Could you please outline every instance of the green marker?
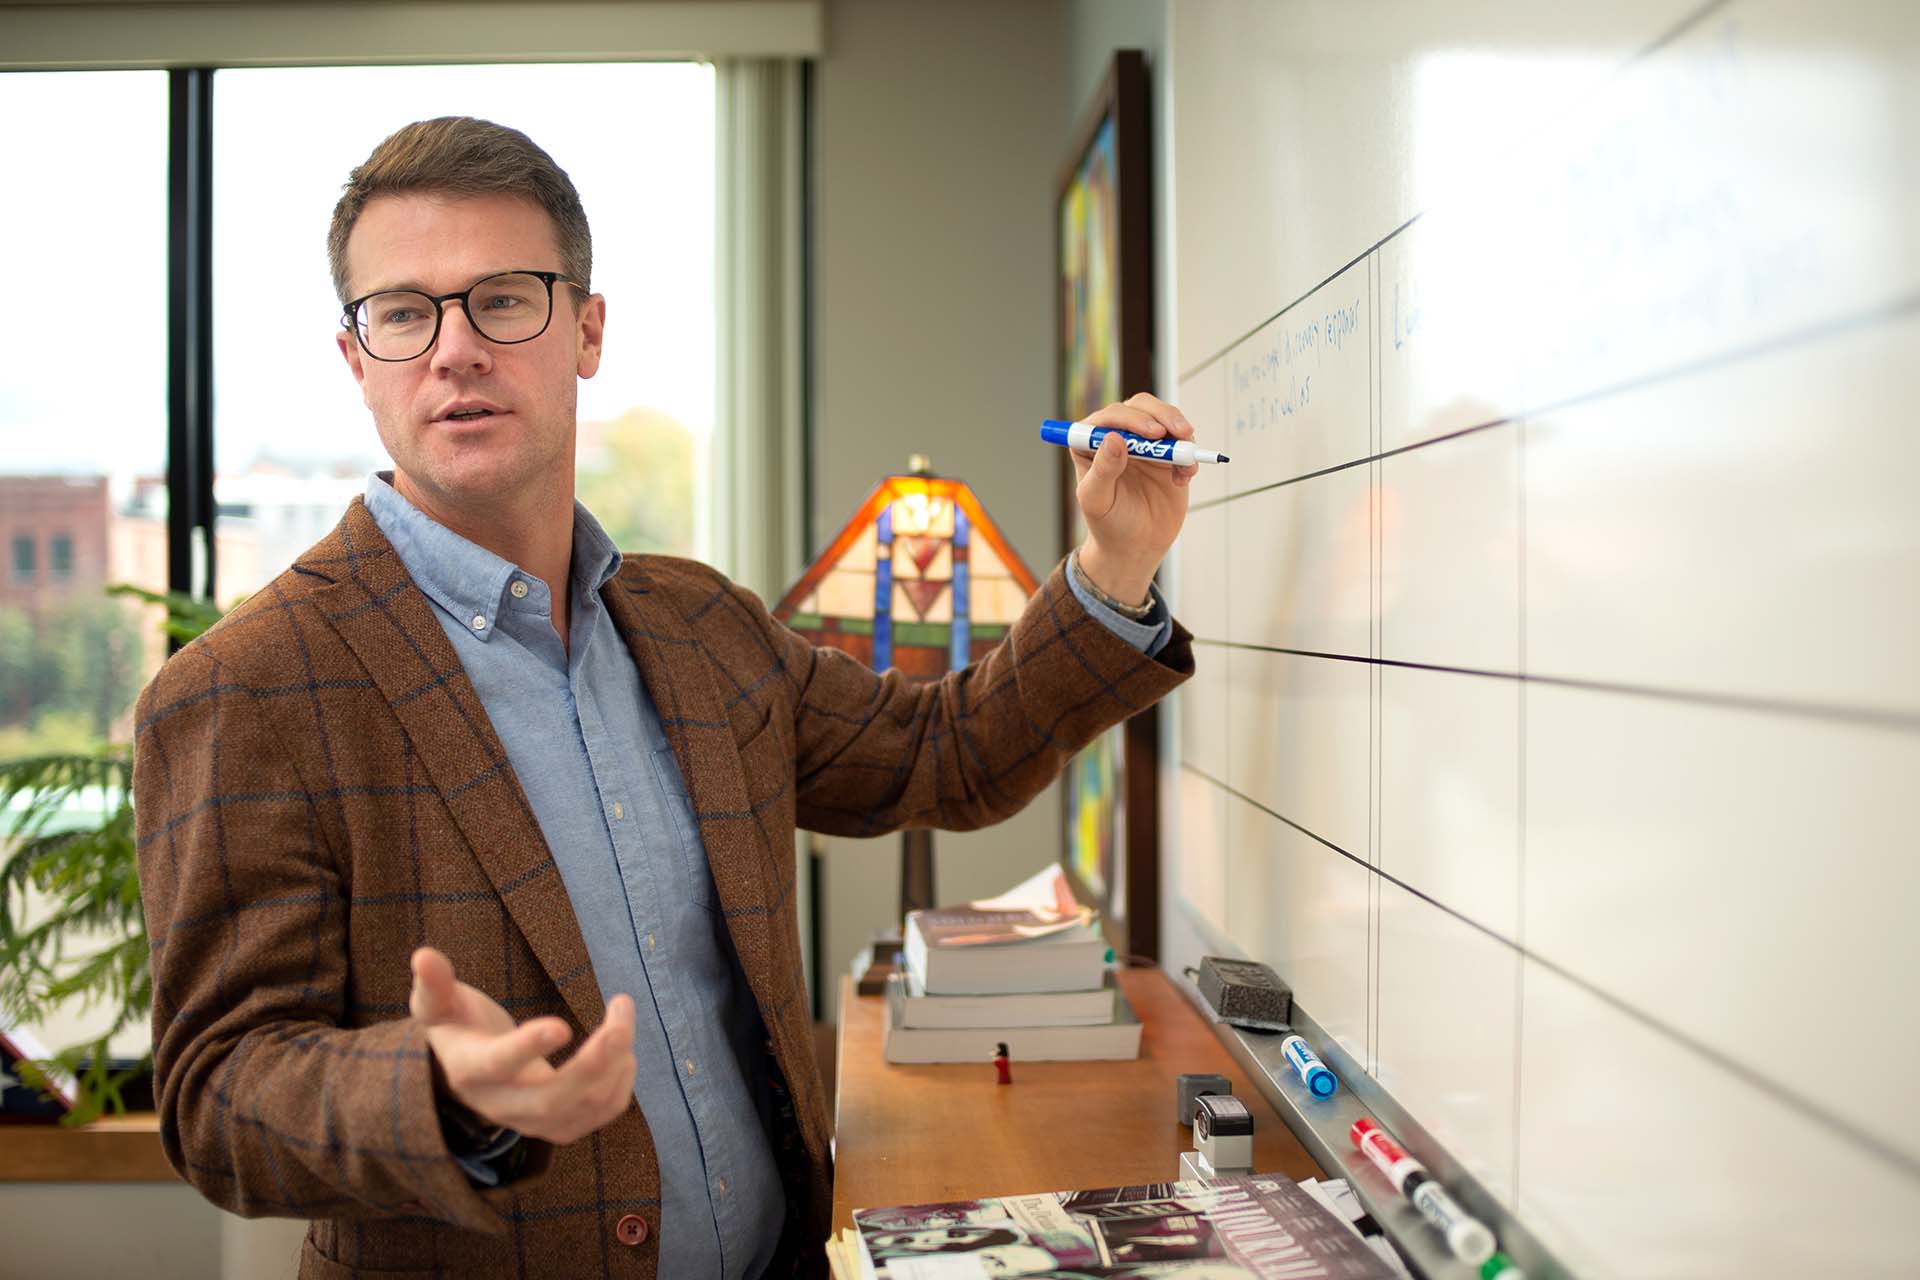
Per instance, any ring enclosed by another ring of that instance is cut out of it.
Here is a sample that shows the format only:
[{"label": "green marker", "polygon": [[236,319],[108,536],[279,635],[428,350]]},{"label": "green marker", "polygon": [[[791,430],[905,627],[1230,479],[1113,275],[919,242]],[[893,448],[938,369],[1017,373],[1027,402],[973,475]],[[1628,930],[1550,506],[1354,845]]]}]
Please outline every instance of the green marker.
[{"label": "green marker", "polygon": [[1483,1280],[1526,1280],[1525,1273],[1503,1253],[1496,1251],[1482,1265],[1478,1273]]}]

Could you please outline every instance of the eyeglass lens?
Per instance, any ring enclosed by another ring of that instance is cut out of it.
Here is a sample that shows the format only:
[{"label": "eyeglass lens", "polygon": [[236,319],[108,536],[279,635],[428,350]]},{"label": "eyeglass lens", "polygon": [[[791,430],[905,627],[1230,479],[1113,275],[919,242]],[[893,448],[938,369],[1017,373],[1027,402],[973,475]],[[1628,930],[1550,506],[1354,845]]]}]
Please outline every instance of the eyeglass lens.
[{"label": "eyeglass lens", "polygon": [[[510,273],[483,279],[467,291],[466,318],[482,336],[496,343],[509,344],[531,340],[543,332],[550,318],[551,292],[545,280],[532,274]],[[430,295],[413,291],[390,291],[372,295],[362,302],[354,316],[361,340],[370,354],[382,360],[404,360],[419,356],[431,346],[436,335],[436,304]]]}]

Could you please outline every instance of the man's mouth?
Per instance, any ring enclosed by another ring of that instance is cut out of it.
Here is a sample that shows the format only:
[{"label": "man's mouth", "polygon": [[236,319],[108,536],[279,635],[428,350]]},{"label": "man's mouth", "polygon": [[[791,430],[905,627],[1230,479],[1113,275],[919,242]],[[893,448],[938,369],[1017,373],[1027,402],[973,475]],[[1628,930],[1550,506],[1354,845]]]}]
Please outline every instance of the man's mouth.
[{"label": "man's mouth", "polygon": [[468,409],[464,410],[457,410],[447,415],[445,420],[460,422],[476,420],[480,418],[493,416],[493,411],[486,409]]}]

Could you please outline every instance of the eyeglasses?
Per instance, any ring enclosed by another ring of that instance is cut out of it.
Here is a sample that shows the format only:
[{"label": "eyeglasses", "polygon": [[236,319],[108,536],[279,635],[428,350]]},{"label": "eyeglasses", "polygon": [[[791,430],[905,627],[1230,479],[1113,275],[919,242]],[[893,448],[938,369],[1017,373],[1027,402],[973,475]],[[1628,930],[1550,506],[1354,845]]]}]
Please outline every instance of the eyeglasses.
[{"label": "eyeglasses", "polygon": [[403,362],[424,355],[436,343],[444,315],[444,304],[458,299],[475,331],[492,343],[507,345],[528,342],[544,334],[551,320],[553,287],[560,282],[585,290],[579,282],[562,274],[548,271],[512,271],[487,276],[464,290],[436,296],[413,290],[380,291],[346,303],[342,324],[354,332],[364,353],[378,361]]}]

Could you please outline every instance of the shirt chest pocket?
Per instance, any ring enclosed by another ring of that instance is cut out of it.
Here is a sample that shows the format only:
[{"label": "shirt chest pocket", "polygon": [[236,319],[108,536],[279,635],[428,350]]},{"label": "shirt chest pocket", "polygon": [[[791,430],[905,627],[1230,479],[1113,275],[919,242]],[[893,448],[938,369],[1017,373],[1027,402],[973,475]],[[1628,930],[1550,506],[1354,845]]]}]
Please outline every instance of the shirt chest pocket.
[{"label": "shirt chest pocket", "polygon": [[673,836],[673,865],[676,869],[680,896],[710,912],[718,911],[716,890],[687,788],[671,745],[662,745],[652,750],[652,772]]}]

